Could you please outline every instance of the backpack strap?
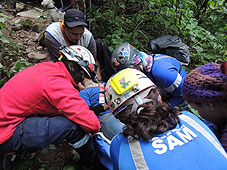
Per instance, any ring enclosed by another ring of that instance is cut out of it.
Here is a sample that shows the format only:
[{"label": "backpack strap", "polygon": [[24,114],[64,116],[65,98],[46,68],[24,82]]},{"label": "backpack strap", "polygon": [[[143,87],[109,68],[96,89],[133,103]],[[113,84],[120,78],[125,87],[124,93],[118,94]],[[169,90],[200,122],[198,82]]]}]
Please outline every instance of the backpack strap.
[{"label": "backpack strap", "polygon": [[62,33],[65,41],[68,46],[70,46],[70,44],[68,40],[64,31],[63,24],[63,20],[59,20],[59,22],[61,30]]},{"label": "backpack strap", "polygon": [[180,75],[180,73],[182,69],[182,65],[181,63],[180,68],[178,72]]}]

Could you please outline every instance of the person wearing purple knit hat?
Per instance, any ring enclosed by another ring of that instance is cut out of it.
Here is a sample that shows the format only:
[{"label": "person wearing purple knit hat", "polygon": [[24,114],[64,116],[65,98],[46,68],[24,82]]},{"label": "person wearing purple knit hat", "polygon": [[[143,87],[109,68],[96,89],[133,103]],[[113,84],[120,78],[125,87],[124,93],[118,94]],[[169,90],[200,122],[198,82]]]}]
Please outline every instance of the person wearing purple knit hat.
[{"label": "person wearing purple knit hat", "polygon": [[214,132],[220,141],[225,150],[227,151],[227,93],[227,61],[221,64],[213,63],[209,63],[201,66],[191,71],[186,77],[182,87],[183,96],[192,107],[198,111],[201,117],[205,119],[204,121]]}]

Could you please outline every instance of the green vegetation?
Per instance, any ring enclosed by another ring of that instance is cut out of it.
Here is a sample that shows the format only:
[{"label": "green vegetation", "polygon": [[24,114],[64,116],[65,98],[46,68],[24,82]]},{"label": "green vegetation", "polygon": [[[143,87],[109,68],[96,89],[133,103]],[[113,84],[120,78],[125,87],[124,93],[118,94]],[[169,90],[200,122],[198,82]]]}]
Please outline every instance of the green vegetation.
[{"label": "green vegetation", "polygon": [[[149,51],[148,44],[150,40],[165,34],[177,35],[189,46],[192,55],[191,62],[187,70],[197,67],[208,62],[220,62],[226,60],[226,49],[227,43],[226,38],[227,26],[225,18],[227,17],[227,4],[225,0],[206,0],[202,1],[196,0],[191,1],[191,0],[180,1],[172,0],[167,1],[165,0],[127,0],[123,1],[111,0],[100,0],[93,2],[92,7],[87,10],[87,17],[90,23],[92,23],[92,31],[96,39],[102,39],[110,48],[111,51],[119,44],[123,42],[128,42],[130,43],[140,50],[147,52]],[[19,52],[18,47],[23,45],[7,39],[3,34],[3,31],[8,31],[11,35],[13,30],[9,30],[5,23],[18,26],[14,23],[7,23],[7,16],[3,14],[0,14],[0,47],[2,50],[2,58],[0,62],[0,72],[1,74],[0,87],[11,77],[17,72],[31,65],[15,55]],[[14,57],[13,62],[8,63]]]},{"label": "green vegetation", "polygon": [[[226,21],[227,15],[227,2],[224,0],[184,0],[179,1],[175,0],[126,0],[122,1],[114,0],[94,0],[92,6],[92,7],[87,10],[86,14],[89,22],[92,23],[92,31],[96,39],[102,39],[109,46],[111,51],[119,44],[125,42],[129,42],[141,51],[149,52],[148,44],[150,40],[162,35],[169,34],[179,36],[190,48],[192,56],[190,65],[185,69],[189,71],[193,68],[197,67],[208,62],[221,62],[227,59],[227,53],[226,51],[227,43],[226,39],[227,35],[227,25]],[[19,55],[21,52],[19,47],[24,45],[7,38],[5,35],[6,31],[8,35],[12,35],[13,31],[9,29],[8,25],[20,26],[14,23],[10,23],[7,19],[9,17],[1,13],[0,14],[0,85],[1,88],[7,80],[23,69],[32,65]],[[33,163],[33,158],[37,155],[24,152],[20,157],[21,161],[17,165],[17,169],[22,169],[22,167],[31,167]],[[51,145],[50,147],[41,151],[45,153],[56,149]],[[69,164],[63,169],[77,169],[75,165]],[[41,170],[46,168],[42,160],[37,159],[44,166],[39,169]],[[30,21],[26,20],[27,27],[30,27]],[[77,160],[77,155],[75,156]]]},{"label": "green vegetation", "polygon": [[201,1],[197,0],[186,0],[182,1],[172,0],[128,0],[122,1],[98,0],[88,12],[88,17],[92,24],[92,31],[96,37],[104,40],[109,45],[111,50],[112,50],[119,44],[123,42],[128,42],[130,43],[140,50],[149,51],[147,45],[149,41],[161,35],[170,34],[179,36],[190,48],[192,56],[192,60],[190,65],[190,69],[209,62],[220,62],[227,59],[224,55],[226,52],[227,41],[226,40],[227,26],[225,18],[227,17],[227,4],[225,0],[205,0]]}]

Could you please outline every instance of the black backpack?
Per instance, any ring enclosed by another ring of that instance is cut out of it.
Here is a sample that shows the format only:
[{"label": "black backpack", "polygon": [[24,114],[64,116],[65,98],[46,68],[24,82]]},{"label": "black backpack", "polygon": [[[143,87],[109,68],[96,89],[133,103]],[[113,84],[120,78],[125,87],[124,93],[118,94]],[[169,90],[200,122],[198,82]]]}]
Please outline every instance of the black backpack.
[{"label": "black backpack", "polygon": [[151,51],[151,53],[156,54],[166,54],[177,59],[182,65],[187,65],[189,64],[191,55],[190,54],[189,47],[184,43],[183,43],[179,37],[170,35],[163,35],[165,36],[161,36],[149,42],[149,47]]},{"label": "black backpack", "polygon": [[102,81],[107,82],[110,77],[114,74],[115,74],[115,72],[111,64],[111,58],[112,52],[110,51],[108,46],[101,40],[96,40],[97,52],[97,60],[99,61],[102,71],[101,73],[102,77]]}]

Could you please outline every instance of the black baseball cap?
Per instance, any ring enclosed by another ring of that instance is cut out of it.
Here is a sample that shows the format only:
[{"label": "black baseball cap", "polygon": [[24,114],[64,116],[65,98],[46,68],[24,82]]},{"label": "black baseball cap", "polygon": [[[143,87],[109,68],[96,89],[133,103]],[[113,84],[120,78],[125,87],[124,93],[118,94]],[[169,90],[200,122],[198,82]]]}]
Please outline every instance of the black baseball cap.
[{"label": "black baseball cap", "polygon": [[64,15],[64,22],[68,27],[73,28],[71,27],[82,26],[87,26],[87,25],[84,14],[83,13],[83,12],[77,9],[70,9],[66,11]]}]

